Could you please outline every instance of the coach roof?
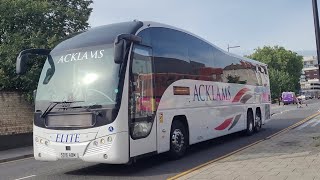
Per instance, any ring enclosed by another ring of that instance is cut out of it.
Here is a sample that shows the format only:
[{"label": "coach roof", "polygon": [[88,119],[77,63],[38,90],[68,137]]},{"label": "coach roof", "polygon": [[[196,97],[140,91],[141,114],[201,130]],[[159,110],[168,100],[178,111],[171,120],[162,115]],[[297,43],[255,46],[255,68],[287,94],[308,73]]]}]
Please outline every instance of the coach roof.
[{"label": "coach roof", "polygon": [[92,28],[87,30],[83,32],[77,33],[75,35],[71,35],[68,37],[69,39],[63,41],[55,47],[53,51],[63,51],[71,49],[76,49],[90,46],[94,46],[104,44],[112,44],[117,36],[120,34],[135,34],[139,28],[143,26],[143,23],[139,21],[132,21],[130,22],[125,22],[106,25],[101,26]]},{"label": "coach roof", "polygon": [[53,52],[58,51],[63,51],[71,49],[75,49],[85,47],[113,43],[117,35],[122,34],[137,34],[141,31],[148,28],[156,27],[160,27],[172,29],[183,32],[198,38],[206,42],[215,48],[230,56],[244,60],[252,63],[261,65],[266,66],[266,64],[247,58],[243,57],[227,52],[204,39],[194,34],[182,29],[172,26],[165,24],[149,21],[140,21],[134,20],[134,21],[118,23],[106,25],[101,26],[89,29],[74,36],[70,35],[68,40],[63,41],[54,48]]},{"label": "coach roof", "polygon": [[255,60],[240,56],[230,53],[220,48],[208,41],[200,37],[199,36],[187,31],[183,29],[178,28],[176,27],[161,23],[149,21],[143,21],[143,26],[140,28],[136,34],[145,29],[153,27],[160,27],[172,29],[183,32],[187,34],[191,35],[209,44],[215,48],[230,56],[253,63],[254,64],[258,64],[263,66],[267,66],[266,64]]}]

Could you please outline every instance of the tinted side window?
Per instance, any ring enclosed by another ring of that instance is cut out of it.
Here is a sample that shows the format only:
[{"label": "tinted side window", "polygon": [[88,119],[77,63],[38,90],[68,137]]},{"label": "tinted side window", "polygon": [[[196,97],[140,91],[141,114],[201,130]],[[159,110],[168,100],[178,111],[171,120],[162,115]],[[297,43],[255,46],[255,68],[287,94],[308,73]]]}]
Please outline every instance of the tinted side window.
[{"label": "tinted side window", "polygon": [[191,74],[195,76],[197,78],[195,79],[210,81],[216,81],[216,79],[213,74],[214,70],[213,63],[213,53],[211,45],[210,45],[203,41],[199,39],[189,35],[189,41],[188,56],[190,60],[191,68]]},{"label": "tinted side window", "polygon": [[252,69],[252,64],[245,61],[237,57],[231,56],[215,48],[213,48],[214,56],[214,64],[215,68],[219,69],[221,74],[221,81],[227,83],[234,83],[243,84],[256,85],[256,80],[255,73]]},{"label": "tinted side window", "polygon": [[183,79],[188,79],[191,70],[190,63],[188,59],[188,41],[186,37],[186,34],[175,30],[164,28],[149,28],[151,36],[151,41],[153,52],[154,73],[155,91],[155,95],[156,99],[161,97],[169,85],[178,80]]},{"label": "tinted side window", "polygon": [[151,41],[151,35],[150,28],[143,30],[142,31],[138,33],[138,36],[142,38],[142,40],[141,44],[143,45],[152,46]]},{"label": "tinted side window", "polygon": [[175,30],[164,28],[151,28],[152,43],[154,59],[156,73],[172,73],[185,74],[189,74],[190,70],[190,64],[188,58],[188,42],[186,36],[186,34]]},{"label": "tinted side window", "polygon": [[257,77],[258,78],[256,69],[257,67],[253,63],[245,61],[240,61],[241,64],[246,68],[247,74],[247,84],[252,85],[258,85],[258,81]]}]

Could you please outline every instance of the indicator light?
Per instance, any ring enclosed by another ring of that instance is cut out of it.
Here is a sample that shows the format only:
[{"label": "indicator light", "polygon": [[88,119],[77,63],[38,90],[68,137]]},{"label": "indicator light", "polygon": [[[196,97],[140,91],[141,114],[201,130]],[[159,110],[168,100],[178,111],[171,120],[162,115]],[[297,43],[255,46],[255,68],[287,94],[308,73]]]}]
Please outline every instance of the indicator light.
[{"label": "indicator light", "polygon": [[112,137],[110,135],[108,138],[107,136],[107,141],[110,142],[112,142]]}]

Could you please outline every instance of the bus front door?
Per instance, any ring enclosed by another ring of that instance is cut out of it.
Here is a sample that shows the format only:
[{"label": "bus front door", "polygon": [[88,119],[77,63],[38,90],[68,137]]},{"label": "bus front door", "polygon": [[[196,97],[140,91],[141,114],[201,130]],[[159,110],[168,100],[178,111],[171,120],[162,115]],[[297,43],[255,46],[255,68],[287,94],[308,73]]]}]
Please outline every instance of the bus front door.
[{"label": "bus front door", "polygon": [[130,126],[130,157],[134,157],[140,155],[148,153],[155,152],[157,147],[156,138],[156,131],[155,108],[155,102],[153,88],[154,87],[153,83],[152,49],[148,47],[137,45],[133,46],[133,53],[131,54],[132,62],[131,60],[130,85],[130,89],[129,93],[130,97],[129,107],[130,113],[129,112],[130,120],[129,124]]}]

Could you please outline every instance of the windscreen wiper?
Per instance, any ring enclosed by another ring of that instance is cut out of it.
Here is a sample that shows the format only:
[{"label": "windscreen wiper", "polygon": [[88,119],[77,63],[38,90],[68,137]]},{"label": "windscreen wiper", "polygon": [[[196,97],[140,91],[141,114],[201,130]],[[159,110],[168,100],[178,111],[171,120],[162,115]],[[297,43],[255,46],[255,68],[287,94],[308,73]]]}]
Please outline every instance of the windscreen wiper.
[{"label": "windscreen wiper", "polygon": [[65,103],[68,104],[79,102],[85,102],[83,101],[61,101],[61,102],[59,101],[57,102],[51,102],[45,111],[42,113],[41,118],[45,118],[47,115],[47,114],[51,112],[52,110],[56,105]]},{"label": "windscreen wiper", "polygon": [[73,109],[80,108],[85,109],[85,110],[94,114],[98,116],[101,116],[102,114],[100,112],[92,110],[92,108],[101,108],[101,105],[94,105],[90,106],[70,106],[62,109]]}]

